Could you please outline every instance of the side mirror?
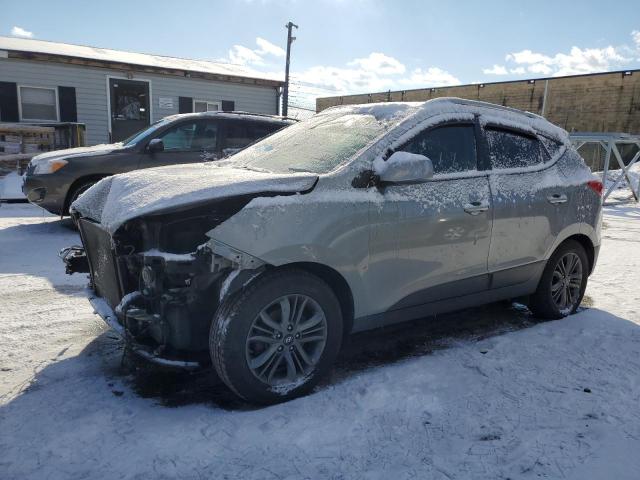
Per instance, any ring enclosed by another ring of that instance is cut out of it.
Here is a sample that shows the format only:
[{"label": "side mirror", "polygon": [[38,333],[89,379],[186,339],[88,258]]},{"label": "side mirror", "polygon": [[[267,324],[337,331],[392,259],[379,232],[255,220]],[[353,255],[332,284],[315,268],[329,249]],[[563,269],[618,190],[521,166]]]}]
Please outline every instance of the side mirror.
[{"label": "side mirror", "polygon": [[406,183],[418,183],[423,182],[431,178],[434,172],[431,160],[427,156],[401,151],[394,152],[385,162],[380,158],[374,162],[374,173],[378,176],[381,183],[399,184]]},{"label": "side mirror", "polygon": [[155,153],[164,151],[164,144],[162,139],[157,138],[151,140],[148,145],[147,148],[150,153]]}]

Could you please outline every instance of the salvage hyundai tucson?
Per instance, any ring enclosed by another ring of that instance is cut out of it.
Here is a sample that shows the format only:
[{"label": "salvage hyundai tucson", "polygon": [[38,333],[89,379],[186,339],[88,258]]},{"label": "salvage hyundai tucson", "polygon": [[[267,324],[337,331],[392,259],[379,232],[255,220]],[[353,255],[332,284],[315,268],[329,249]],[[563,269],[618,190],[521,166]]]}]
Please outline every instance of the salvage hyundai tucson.
[{"label": "salvage hyundai tucson", "polygon": [[347,334],[503,299],[524,298],[536,317],[561,318],[577,311],[599,252],[602,185],[570,144],[567,133],[537,115],[475,101],[447,98],[418,103],[389,103],[334,107],[281,131],[222,162],[164,167],[118,175],[100,181],[71,206],[84,244],[61,251],[69,272],[90,272],[91,301],[96,311],[125,338],[130,348],[154,362],[191,368],[212,363],[220,377],[237,395],[256,403],[275,403],[308,393],[329,370]]}]

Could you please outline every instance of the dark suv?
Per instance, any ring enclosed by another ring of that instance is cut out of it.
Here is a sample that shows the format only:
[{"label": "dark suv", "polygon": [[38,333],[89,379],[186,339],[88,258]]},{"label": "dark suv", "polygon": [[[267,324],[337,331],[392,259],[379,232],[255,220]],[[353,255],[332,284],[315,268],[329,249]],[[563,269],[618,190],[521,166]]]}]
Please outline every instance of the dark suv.
[{"label": "dark suv", "polygon": [[104,177],[139,169],[175,164],[209,161],[227,157],[257,140],[295,122],[281,117],[237,112],[206,112],[202,113],[183,114],[166,117],[122,142],[112,144],[55,151],[35,156],[30,163],[25,176],[22,189],[29,201],[55,214],[67,215],[69,206],[81,194]]}]

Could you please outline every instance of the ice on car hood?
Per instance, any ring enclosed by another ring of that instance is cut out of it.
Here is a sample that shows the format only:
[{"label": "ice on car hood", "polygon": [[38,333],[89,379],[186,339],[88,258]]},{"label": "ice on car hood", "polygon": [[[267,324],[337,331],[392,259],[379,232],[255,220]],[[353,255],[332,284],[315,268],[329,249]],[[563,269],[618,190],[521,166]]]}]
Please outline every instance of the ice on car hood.
[{"label": "ice on car hood", "polygon": [[99,222],[108,231],[113,234],[124,222],[137,217],[203,201],[226,198],[246,194],[271,192],[275,193],[298,192],[310,189],[318,178],[315,174],[303,173],[281,174],[230,167],[228,161],[223,166],[210,163],[176,165],[140,170],[105,178],[84,193],[71,207],[82,215]]}]

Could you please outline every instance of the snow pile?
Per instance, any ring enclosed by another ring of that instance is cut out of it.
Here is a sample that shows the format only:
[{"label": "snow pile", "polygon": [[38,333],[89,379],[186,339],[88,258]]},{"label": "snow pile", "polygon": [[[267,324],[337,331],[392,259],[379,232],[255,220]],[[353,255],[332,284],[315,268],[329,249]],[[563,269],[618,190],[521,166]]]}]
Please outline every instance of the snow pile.
[{"label": "snow pile", "polygon": [[22,186],[22,177],[13,171],[5,176],[0,178],[0,199],[4,200],[8,200],[25,199],[25,197],[21,190]]},{"label": "snow pile", "polygon": [[235,168],[208,163],[169,166],[135,171],[106,178],[97,183],[72,204],[72,208],[84,216],[100,222],[107,231],[114,233],[125,221],[150,213],[155,213],[196,203],[246,194],[266,192],[295,192],[307,190],[313,186],[317,179],[316,175],[300,173],[292,174],[278,174]]},{"label": "snow pile", "polygon": [[[629,184],[621,169],[617,170],[609,170],[607,177],[604,179],[605,187],[605,192],[618,182],[615,190],[619,193],[629,193]],[[628,169],[628,177],[631,182],[632,188],[637,192],[639,187],[640,179],[640,162],[637,162]],[[605,172],[596,172],[602,178]]]}]

